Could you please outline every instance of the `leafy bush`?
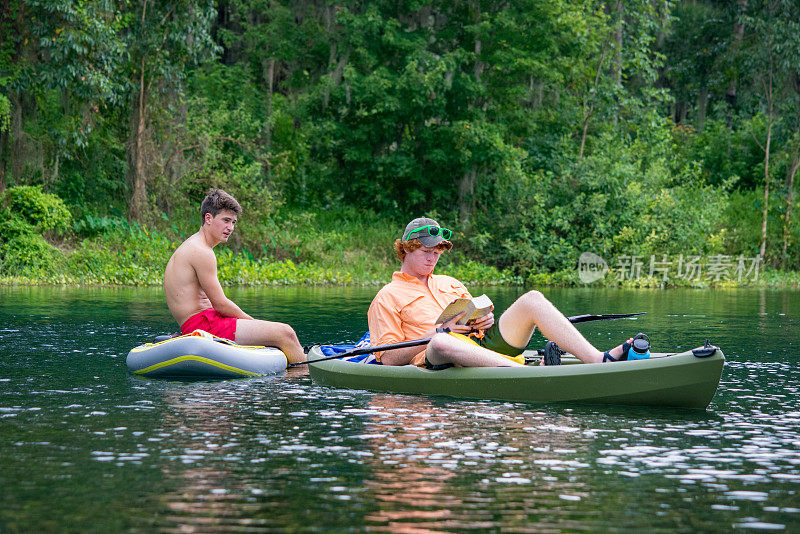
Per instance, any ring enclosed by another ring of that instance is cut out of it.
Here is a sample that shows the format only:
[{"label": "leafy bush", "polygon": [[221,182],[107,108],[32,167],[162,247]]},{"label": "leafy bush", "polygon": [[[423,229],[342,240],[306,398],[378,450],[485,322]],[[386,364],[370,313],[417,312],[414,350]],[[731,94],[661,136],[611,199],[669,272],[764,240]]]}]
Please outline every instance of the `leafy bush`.
[{"label": "leafy bush", "polygon": [[8,98],[0,93],[0,134],[7,130],[10,124],[10,118],[11,104]]},{"label": "leafy bush", "polygon": [[7,189],[4,195],[5,202],[12,216],[19,215],[40,231],[54,230],[61,231],[66,229],[72,217],[64,202],[56,195],[45,193],[40,186],[18,186]]},{"label": "leafy bush", "polygon": [[124,228],[115,228],[94,238],[83,241],[68,259],[69,274],[79,282],[115,285],[159,285],[162,281],[167,261],[179,244],[168,239],[165,235],[134,224]]},{"label": "leafy bush", "polygon": [[59,255],[58,251],[44,240],[42,236],[36,232],[34,227],[18,217],[12,217],[0,210],[0,274],[7,275],[19,275],[23,274],[34,277],[46,278],[54,271]]},{"label": "leafy bush", "polygon": [[647,122],[638,129],[636,137],[626,134],[608,133],[601,137],[595,151],[583,159],[565,163],[559,173],[526,169],[522,176],[503,178],[496,183],[494,198],[478,211],[473,228],[493,228],[492,235],[477,234],[468,240],[473,254],[479,254],[487,263],[511,269],[528,279],[531,274],[574,269],[580,254],[589,250],[605,257],[623,254],[667,254],[712,253],[721,251],[725,235],[723,214],[727,204],[726,189],[705,184],[698,166],[676,159],[669,123]]},{"label": "leafy bush", "polygon": [[115,230],[121,230],[129,227],[128,223],[123,219],[117,217],[107,216],[95,216],[87,214],[73,223],[73,229],[78,236],[85,237],[94,237],[100,234],[109,232]]},{"label": "leafy bush", "polygon": [[477,284],[490,285],[497,284],[522,285],[522,279],[516,276],[509,270],[500,271],[496,267],[482,264],[472,260],[465,260],[457,263],[453,263],[440,270],[440,274],[445,274],[456,278],[465,284]]},{"label": "leafy bush", "polygon": [[35,227],[17,213],[8,208],[0,207],[0,275],[7,276],[27,275],[35,278],[46,279],[53,273],[61,254],[43,239]]},{"label": "leafy bush", "polygon": [[35,228],[30,224],[18,216],[13,216],[9,210],[0,207],[0,243],[8,242],[21,236],[27,235],[35,233]]}]

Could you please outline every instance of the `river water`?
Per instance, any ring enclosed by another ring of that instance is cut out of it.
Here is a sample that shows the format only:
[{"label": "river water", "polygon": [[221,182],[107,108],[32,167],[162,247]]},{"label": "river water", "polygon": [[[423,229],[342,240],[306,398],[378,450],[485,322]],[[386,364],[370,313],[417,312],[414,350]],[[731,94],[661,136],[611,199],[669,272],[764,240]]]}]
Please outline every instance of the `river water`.
[{"label": "river water", "polygon": [[[383,532],[490,531],[528,532],[649,530],[667,532],[750,530],[800,531],[800,353],[800,291],[741,291],[549,289],[543,292],[567,314],[647,311],[640,319],[580,324],[581,331],[599,348],[608,348],[641,330],[649,334],[656,352],[702,345],[707,338],[724,349],[727,359],[718,393],[706,411],[629,407],[532,404],[384,394],[328,388],[314,384],[305,370],[295,369],[278,376],[239,380],[186,382],[141,379],[126,372],[125,356],[132,347],[175,329],[159,289],[37,288],[0,288],[0,532],[64,532],[164,531],[168,532],[369,530]],[[228,294],[253,316],[292,323],[304,344],[356,341],[366,329],[365,311],[377,288],[228,289]],[[473,288],[474,295],[485,291],[501,310],[523,292],[515,288]],[[536,336],[531,346],[541,347],[545,340]]]}]

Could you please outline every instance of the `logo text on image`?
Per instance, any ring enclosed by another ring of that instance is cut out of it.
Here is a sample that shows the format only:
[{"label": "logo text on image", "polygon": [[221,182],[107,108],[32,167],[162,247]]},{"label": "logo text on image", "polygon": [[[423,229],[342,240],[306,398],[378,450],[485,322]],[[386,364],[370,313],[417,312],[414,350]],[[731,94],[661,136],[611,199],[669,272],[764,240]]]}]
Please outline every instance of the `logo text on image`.
[{"label": "logo text on image", "polygon": [[609,268],[605,260],[600,256],[591,252],[583,252],[579,259],[578,272],[580,280],[584,283],[589,284],[603,278],[608,271]]}]

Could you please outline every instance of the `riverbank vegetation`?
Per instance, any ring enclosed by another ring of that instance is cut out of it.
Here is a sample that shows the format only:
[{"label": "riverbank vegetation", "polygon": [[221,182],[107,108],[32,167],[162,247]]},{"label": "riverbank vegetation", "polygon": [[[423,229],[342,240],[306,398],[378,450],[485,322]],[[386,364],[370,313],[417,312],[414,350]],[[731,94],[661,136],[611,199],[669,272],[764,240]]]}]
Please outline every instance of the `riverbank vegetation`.
[{"label": "riverbank vegetation", "polygon": [[[242,0],[110,3],[103,1],[19,0],[0,12],[0,283],[158,284],[173,248],[199,226],[198,204],[209,187],[222,187],[240,200],[245,212],[229,246],[218,247],[221,279],[230,284],[384,283],[396,265],[390,245],[408,219],[424,214],[455,230],[456,252],[443,258],[441,269],[469,282],[570,285],[583,283],[577,268],[582,253],[591,252],[607,260],[607,272],[591,283],[632,286],[797,285],[800,257],[795,178],[800,164],[800,7],[795,1],[723,2],[712,0],[668,2],[525,1],[305,2]],[[679,270],[666,280],[651,268],[666,261]],[[758,276],[736,269],[758,257]],[[630,258],[641,260],[641,272],[625,273]],[[709,277],[684,270],[689,257]]]}]

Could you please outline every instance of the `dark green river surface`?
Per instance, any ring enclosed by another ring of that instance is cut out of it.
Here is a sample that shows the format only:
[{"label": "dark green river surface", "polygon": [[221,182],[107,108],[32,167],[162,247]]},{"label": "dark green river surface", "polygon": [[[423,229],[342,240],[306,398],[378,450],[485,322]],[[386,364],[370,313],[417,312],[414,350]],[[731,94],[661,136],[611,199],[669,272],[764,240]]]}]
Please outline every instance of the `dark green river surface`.
[{"label": "dark green river surface", "polygon": [[[800,531],[800,291],[547,289],[543,292],[567,314],[647,311],[642,319],[580,324],[581,331],[599,348],[609,348],[641,330],[649,334],[655,351],[689,349],[710,340],[724,349],[727,359],[719,389],[708,410],[519,403],[386,394],[316,386],[303,368],[276,376],[237,380],[188,382],[140,379],[126,372],[125,358],[130,348],[175,329],[159,289],[0,288],[0,532],[58,532],[381,531],[404,532],[471,531],[537,532],[580,531],[644,531],[677,532],[749,530]],[[253,316],[288,322],[295,327],[303,344],[356,341],[366,329],[366,309],[377,288],[228,289],[228,294]],[[485,290],[500,311],[522,293],[522,289],[472,288],[475,295]],[[537,334],[531,346],[544,345]]]}]

